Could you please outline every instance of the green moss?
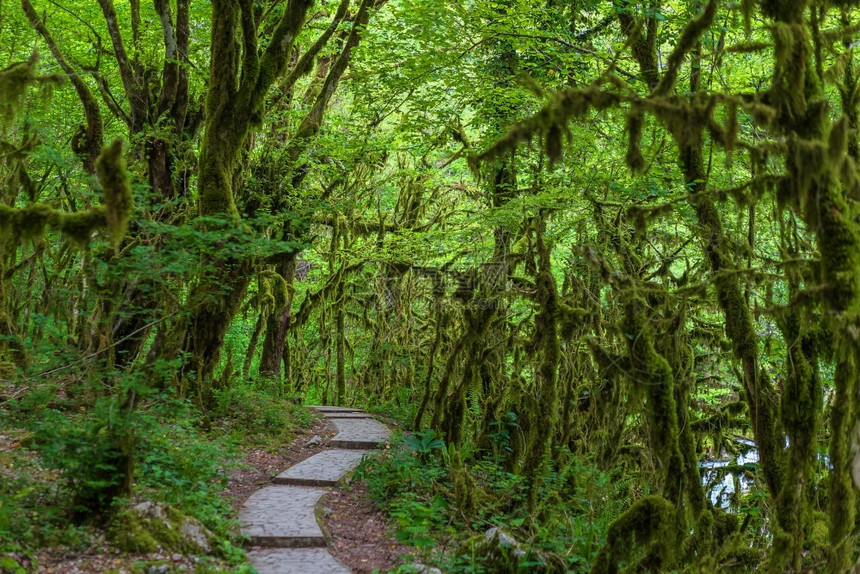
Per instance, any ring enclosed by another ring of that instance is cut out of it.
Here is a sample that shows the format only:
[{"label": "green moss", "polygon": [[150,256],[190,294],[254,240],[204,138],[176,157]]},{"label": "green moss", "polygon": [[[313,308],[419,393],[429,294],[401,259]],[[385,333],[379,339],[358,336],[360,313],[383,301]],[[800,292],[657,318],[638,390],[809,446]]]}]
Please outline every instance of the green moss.
[{"label": "green moss", "polygon": [[262,272],[260,276],[259,289],[259,303],[261,308],[275,310],[279,310],[284,308],[290,299],[290,286],[283,276],[275,271],[268,270]]},{"label": "green moss", "polygon": [[45,76],[37,76],[36,71],[36,66],[39,60],[38,54],[34,54],[25,62],[17,62],[0,71],[0,125],[10,120],[18,110],[24,95],[30,86],[37,83],[56,84],[62,82],[62,77],[57,75]]},{"label": "green moss", "polygon": [[720,545],[724,544],[729,538],[737,533],[740,527],[740,523],[736,514],[731,514],[717,508],[714,508],[710,511],[714,519],[714,531],[713,533],[715,544]]},{"label": "green moss", "polygon": [[684,554],[691,559],[696,556],[707,556],[711,553],[711,549],[714,538],[715,523],[714,516],[710,510],[706,510],[700,513],[693,535],[687,538],[684,543]]},{"label": "green moss", "polygon": [[9,380],[14,376],[16,367],[14,363],[7,361],[0,361],[0,379],[4,379]]},{"label": "green moss", "polygon": [[667,360],[655,348],[651,322],[647,314],[647,303],[631,286],[626,296],[623,327],[628,346],[634,385],[641,388],[647,400],[645,411],[649,431],[650,445],[656,463],[660,471],[660,483],[668,500],[679,500],[685,491],[685,475],[679,441],[680,435],[677,406],[675,401],[674,374]]},{"label": "green moss", "polygon": [[117,244],[126,233],[129,219],[133,209],[133,199],[123,149],[123,142],[117,138],[110,146],[106,147],[96,161],[96,170],[103,189],[105,211],[104,215],[113,243]]},{"label": "green moss", "polygon": [[644,120],[644,116],[641,109],[634,107],[628,113],[626,119],[626,129],[628,133],[628,148],[626,156],[626,162],[628,167],[635,173],[641,173],[645,167],[645,160],[641,150],[641,143]]},{"label": "green moss", "polygon": [[[619,572],[619,563],[638,564],[639,571],[666,571],[675,559],[678,534],[675,528],[676,522],[676,510],[673,504],[660,496],[653,495],[641,499],[635,503],[622,515],[610,525],[607,535],[606,544],[601,548],[591,572],[595,574],[615,574]],[[636,551],[644,548],[644,557]],[[638,568],[627,568],[634,571]]]},{"label": "green moss", "polygon": [[35,203],[22,208],[16,208],[0,203],[0,232],[16,239],[33,239],[42,235],[47,226],[59,230],[81,245],[86,245],[97,230],[107,227],[110,231],[112,240],[116,243],[125,233],[133,206],[131,189],[123,155],[123,148],[121,140],[117,140],[103,151],[97,162],[98,171],[104,192],[104,205],[73,213],[66,213],[44,203]]},{"label": "green moss", "polygon": [[112,522],[109,530],[112,542],[121,550],[137,553],[173,552],[199,554],[209,553],[214,545],[214,535],[196,521],[173,508],[153,502],[143,502],[133,507],[125,509],[118,514]]},{"label": "green moss", "polygon": [[86,245],[92,238],[94,232],[100,228],[104,228],[107,224],[106,217],[106,209],[100,206],[76,213],[58,214],[56,227],[77,243],[81,245]]}]

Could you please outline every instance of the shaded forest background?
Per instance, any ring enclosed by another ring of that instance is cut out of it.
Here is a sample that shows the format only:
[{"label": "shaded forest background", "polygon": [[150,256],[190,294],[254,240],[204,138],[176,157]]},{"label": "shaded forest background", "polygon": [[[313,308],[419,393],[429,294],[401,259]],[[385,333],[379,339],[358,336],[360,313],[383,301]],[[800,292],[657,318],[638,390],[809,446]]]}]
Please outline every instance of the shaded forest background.
[{"label": "shaded forest background", "polygon": [[[414,435],[360,471],[380,505],[398,521],[400,537],[449,571],[858,572],[860,460],[860,100],[856,53],[860,13],[854,1],[790,0],[699,1],[421,0],[1,1],[0,22],[0,420],[13,446],[0,453],[0,555],[11,572],[45,545],[85,545],[92,528],[110,530],[129,499],[150,497],[198,518],[215,532],[229,563],[243,564],[218,481],[230,455],[250,444],[284,439],[308,421],[301,404],[363,405],[389,415]],[[495,555],[469,536],[496,523],[528,543],[526,556]],[[32,474],[44,466],[60,481],[33,481]]]}]

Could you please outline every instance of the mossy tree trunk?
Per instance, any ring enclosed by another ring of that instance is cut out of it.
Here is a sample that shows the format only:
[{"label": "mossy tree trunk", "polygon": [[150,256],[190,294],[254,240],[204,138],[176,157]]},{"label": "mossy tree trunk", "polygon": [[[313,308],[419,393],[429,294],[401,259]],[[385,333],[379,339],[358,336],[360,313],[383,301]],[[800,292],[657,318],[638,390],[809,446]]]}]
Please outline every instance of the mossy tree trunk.
[{"label": "mossy tree trunk", "polygon": [[[321,58],[316,70],[316,76],[305,93],[304,102],[309,108],[292,137],[276,171],[278,180],[288,182],[273,199],[272,208],[274,214],[294,211],[299,200],[297,191],[311,168],[299,160],[311,145],[322,126],[326,111],[351,60],[354,51],[358,46],[373,11],[381,7],[387,0],[362,0],[355,14],[349,15],[349,0],[341,0],[330,25],[296,64],[281,88],[284,92],[290,92],[298,79],[312,71],[314,58],[328,43],[342,22],[351,18],[353,25],[336,59],[332,62],[330,57]],[[261,375],[268,377],[279,377],[290,323],[292,298],[286,307],[274,310],[273,316],[277,321],[271,320],[267,323],[260,369]],[[284,238],[299,243],[307,240],[309,228],[306,222],[296,221],[285,221],[282,230]],[[275,269],[286,271],[293,265],[299,253],[298,247],[291,251],[275,255]],[[286,106],[292,102],[285,101]]]},{"label": "mossy tree trunk", "polygon": [[[240,226],[234,186],[240,166],[240,159],[253,124],[260,113],[268,89],[285,71],[295,40],[304,24],[307,11],[313,4],[312,0],[289,0],[264,49],[259,51],[257,35],[258,20],[251,0],[214,0],[212,4],[210,79],[206,100],[206,118],[200,154],[198,178],[198,214],[202,217],[219,217]],[[212,270],[201,275],[189,295],[190,317],[175,339],[188,354],[183,370],[185,374],[195,373],[198,389],[203,389],[219,360],[226,332],[241,303],[255,265],[248,257],[225,256],[214,262]]]},{"label": "mossy tree trunk", "polygon": [[279,257],[279,267],[276,271],[281,275],[288,289],[286,300],[282,308],[276,308],[267,314],[264,339],[260,365],[260,373],[265,377],[280,378],[282,365],[284,357],[288,334],[288,329],[292,315],[292,304],[294,297],[294,287],[297,252],[292,252]]},{"label": "mossy tree trunk", "polygon": [[[745,298],[737,275],[730,271],[739,267],[731,258],[730,243],[724,232],[719,210],[707,191],[708,174],[704,164],[702,134],[701,130],[691,138],[680,117],[677,126],[669,126],[677,143],[686,186],[690,189],[691,202],[702,230],[702,241],[724,318],[726,334],[742,367],[743,383],[761,463],[768,487],[772,495],[776,496],[782,486],[782,448],[776,412],[777,399],[769,380],[761,375],[758,360],[758,341],[748,303]],[[630,39],[632,53],[653,97],[664,97],[674,89],[678,70],[661,76],[657,64],[656,40],[658,23],[655,16],[645,16],[642,34],[632,16],[621,14],[621,29]],[[690,51],[696,59],[699,37],[713,21],[716,11],[716,2],[711,2],[697,19],[689,24],[670,58],[680,64],[684,55]],[[695,95],[701,90],[698,62],[691,64],[690,92]],[[631,136],[641,129],[642,113],[634,108],[631,112]],[[633,169],[642,169],[641,155],[628,155],[628,161]]]},{"label": "mossy tree trunk", "polygon": [[547,244],[545,214],[539,214],[534,227],[534,234],[537,262],[535,281],[535,300],[539,310],[535,319],[533,339],[531,343],[536,356],[536,370],[535,375],[537,399],[534,406],[535,410],[531,415],[535,422],[530,426],[524,465],[524,472],[529,482],[529,506],[533,508],[537,502],[538,480],[543,474],[542,469],[545,458],[551,450],[553,438],[558,432],[558,395],[557,378],[560,355],[558,332],[559,312],[558,290],[552,271],[550,257],[552,246]]},{"label": "mossy tree trunk", "polygon": [[[142,165],[154,197],[167,201],[186,196],[187,181],[177,180],[174,168],[190,138],[187,132],[189,99],[188,68],[188,49],[190,38],[190,0],[178,0],[173,8],[167,0],[154,0],[153,7],[163,32],[164,58],[159,67],[143,61],[140,56],[146,49],[141,43],[141,2],[130,3],[132,38],[124,37],[113,0],[98,0],[108,33],[124,97],[118,103],[108,77],[99,67],[85,68],[76,63],[74,67],[29,0],[20,0],[30,22],[47,44],[52,54],[72,83],[84,109],[86,122],[72,140],[72,151],[82,158],[85,171],[94,174],[94,162],[102,147],[103,128],[100,107],[83,76],[84,72],[92,75],[102,98],[114,118],[126,126],[132,146],[131,157]],[[89,351],[93,341],[99,341],[100,352],[110,346],[117,366],[126,366],[135,359],[157,317],[167,315],[159,310],[160,288],[153,278],[131,268],[130,277],[112,281],[104,287],[97,335],[81,337],[81,345]],[[133,225],[129,241],[148,241]],[[171,221],[175,215],[170,209],[161,209],[158,218]],[[113,266],[123,266],[128,258],[124,256],[111,260]],[[159,75],[161,80],[156,90],[151,80]]]},{"label": "mossy tree trunk", "polygon": [[[855,490],[851,478],[849,450],[851,434],[856,424],[855,389],[860,372],[860,338],[858,334],[860,311],[860,235],[856,219],[857,208],[852,196],[855,177],[845,170],[850,154],[848,129],[851,112],[831,126],[827,116],[828,104],[821,84],[820,69],[815,60],[822,48],[816,28],[817,6],[804,0],[766,0],[761,3],[762,13],[773,22],[772,33],[776,58],[769,102],[777,111],[777,124],[788,139],[788,152],[785,156],[785,173],[778,191],[788,204],[800,212],[808,228],[815,233],[820,254],[819,279],[823,295],[821,301],[828,318],[827,325],[832,330],[835,365],[834,387],[835,395],[830,411],[830,459],[833,466],[828,493],[829,501],[831,553],[828,564],[828,572],[844,572],[847,568],[850,554],[847,542],[855,528]],[[813,377],[788,377],[783,405],[786,428],[792,443],[792,452],[815,452],[816,410],[820,402],[820,387],[800,384]],[[781,561],[799,562],[796,537],[794,546],[783,544],[776,546],[773,558],[776,568]],[[802,492],[784,492],[785,513],[791,513],[789,505],[803,499]],[[799,469],[792,465],[788,471],[793,480],[798,472],[808,476],[808,462]],[[797,537],[800,525],[796,525],[780,536]],[[816,148],[825,150],[823,157],[817,155]]]}]

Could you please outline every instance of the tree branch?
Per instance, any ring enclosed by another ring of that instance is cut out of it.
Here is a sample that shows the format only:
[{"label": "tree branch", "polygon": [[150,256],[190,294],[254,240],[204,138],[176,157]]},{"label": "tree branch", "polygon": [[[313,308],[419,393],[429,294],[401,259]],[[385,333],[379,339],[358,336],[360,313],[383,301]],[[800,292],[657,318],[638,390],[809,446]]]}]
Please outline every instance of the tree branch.
[{"label": "tree branch", "polygon": [[[98,0],[108,27],[109,35],[111,39],[114,51],[114,55],[118,63],[120,74],[126,93],[129,98],[135,93],[135,84],[133,71],[128,58],[119,27],[113,0]],[[134,107],[132,103],[132,111]]]},{"label": "tree branch", "polygon": [[287,77],[284,82],[284,91],[289,91],[294,85],[297,80],[306,75],[312,70],[314,60],[321,50],[327,43],[346,15],[350,0],[342,0],[330,25],[310,48],[303,54],[294,68]]},{"label": "tree branch", "polygon": [[156,111],[155,122],[164,113],[172,108],[176,99],[179,79],[179,63],[176,33],[173,26],[169,0],[152,0],[155,10],[159,16],[163,33],[165,49],[165,61],[162,73],[162,84],[160,97],[156,105]]},{"label": "tree branch", "polygon": [[267,91],[278,77],[283,73],[288,61],[288,57],[296,39],[304,24],[307,12],[313,4],[313,0],[290,0],[285,11],[273,32],[271,40],[261,58],[259,66],[260,72],[253,85],[243,85],[242,91],[245,95],[243,100],[252,112],[257,110],[261,105]]},{"label": "tree branch", "polygon": [[30,0],[22,0],[22,7],[33,28],[39,33],[47,44],[52,54],[72,84],[83,106],[86,122],[86,131],[84,135],[84,141],[79,145],[73,146],[75,153],[80,153],[83,157],[83,167],[89,173],[95,173],[95,162],[103,147],[103,121],[99,107],[89,88],[77,72],[67,61],[56,42],[35,10]]}]

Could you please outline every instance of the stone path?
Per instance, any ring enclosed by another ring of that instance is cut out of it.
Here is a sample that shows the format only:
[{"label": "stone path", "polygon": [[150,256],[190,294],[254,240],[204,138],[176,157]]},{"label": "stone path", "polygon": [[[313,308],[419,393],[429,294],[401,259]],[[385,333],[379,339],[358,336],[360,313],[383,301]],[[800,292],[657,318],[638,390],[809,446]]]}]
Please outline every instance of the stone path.
[{"label": "stone path", "polygon": [[325,538],[316,520],[315,508],[320,498],[348,472],[356,467],[367,449],[372,449],[387,441],[390,434],[386,427],[360,410],[341,407],[317,406],[312,408],[329,420],[338,433],[328,444],[329,448],[291,467],[273,479],[272,484],[257,491],[246,501],[239,514],[242,532],[250,538],[251,545],[261,548],[248,552],[249,560],[259,574],[351,574],[350,570],[327,551]]}]

